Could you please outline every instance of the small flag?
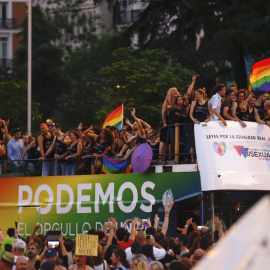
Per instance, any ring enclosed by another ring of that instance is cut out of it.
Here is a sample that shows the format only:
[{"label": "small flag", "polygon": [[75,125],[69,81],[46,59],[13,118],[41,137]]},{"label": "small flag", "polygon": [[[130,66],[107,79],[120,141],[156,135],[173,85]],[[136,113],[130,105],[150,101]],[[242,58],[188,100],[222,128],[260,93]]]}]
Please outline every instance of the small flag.
[{"label": "small flag", "polygon": [[255,63],[252,67],[252,72],[250,76],[250,82],[252,86],[253,91],[261,91],[270,92],[270,58],[263,60]]},{"label": "small flag", "polygon": [[101,174],[112,174],[117,173],[115,174],[124,173],[131,173],[132,169],[131,168],[130,160],[118,159],[103,157],[103,163],[102,167]]},{"label": "small flag", "polygon": [[124,106],[123,104],[120,106],[108,115],[105,120],[103,124],[102,128],[105,128],[107,126],[112,126],[116,127],[119,131],[122,129],[123,122]]}]

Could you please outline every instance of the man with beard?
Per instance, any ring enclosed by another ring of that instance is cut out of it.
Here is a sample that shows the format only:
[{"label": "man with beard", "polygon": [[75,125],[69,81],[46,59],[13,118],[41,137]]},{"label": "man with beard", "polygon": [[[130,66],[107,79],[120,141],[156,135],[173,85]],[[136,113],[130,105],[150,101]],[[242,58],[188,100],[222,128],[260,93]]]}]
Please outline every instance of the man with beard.
[{"label": "man with beard", "polygon": [[34,242],[32,242],[27,245],[27,251],[28,263],[27,267],[30,268],[34,267],[36,260],[36,256],[38,255],[39,251],[39,246]]}]

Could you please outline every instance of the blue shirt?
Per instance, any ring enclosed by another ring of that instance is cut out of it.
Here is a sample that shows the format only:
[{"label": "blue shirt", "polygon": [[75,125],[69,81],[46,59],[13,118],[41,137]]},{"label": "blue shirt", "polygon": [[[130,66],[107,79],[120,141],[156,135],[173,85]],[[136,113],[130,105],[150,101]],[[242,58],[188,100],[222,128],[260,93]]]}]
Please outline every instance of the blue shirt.
[{"label": "blue shirt", "polygon": [[[22,139],[17,140],[17,141],[13,138],[8,142],[7,147],[7,154],[8,160],[20,160],[22,154],[25,149],[25,147],[24,143]],[[14,164],[17,164],[17,162],[14,162]]]}]

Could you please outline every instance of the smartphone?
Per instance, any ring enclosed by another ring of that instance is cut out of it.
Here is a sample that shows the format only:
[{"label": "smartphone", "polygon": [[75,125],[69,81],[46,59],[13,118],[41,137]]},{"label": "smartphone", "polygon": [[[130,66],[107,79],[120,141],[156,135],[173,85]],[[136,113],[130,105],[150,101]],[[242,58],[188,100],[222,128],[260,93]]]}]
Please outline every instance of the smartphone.
[{"label": "smartphone", "polygon": [[59,236],[61,235],[61,231],[57,230],[55,231],[48,231],[46,234],[47,246],[52,246],[50,247],[55,248],[59,246]]}]

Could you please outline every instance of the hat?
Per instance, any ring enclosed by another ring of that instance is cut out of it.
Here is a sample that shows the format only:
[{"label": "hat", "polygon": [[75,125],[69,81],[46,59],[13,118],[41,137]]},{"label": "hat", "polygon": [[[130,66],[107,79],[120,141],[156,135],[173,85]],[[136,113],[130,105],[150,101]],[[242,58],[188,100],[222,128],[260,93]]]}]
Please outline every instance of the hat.
[{"label": "hat", "polygon": [[130,143],[133,139],[137,139],[137,136],[130,135],[128,138],[127,143]]},{"label": "hat", "polygon": [[55,262],[53,261],[47,261],[43,262],[43,263],[40,268],[42,270],[53,270],[55,267]]},{"label": "hat", "polygon": [[1,261],[2,261],[8,264],[13,265],[15,264],[15,259],[14,255],[10,252],[6,252],[8,251],[4,252],[2,256],[1,257]]},{"label": "hat", "polygon": [[47,258],[52,258],[56,256],[56,250],[53,248],[49,248],[51,249],[46,250],[44,257]]}]

